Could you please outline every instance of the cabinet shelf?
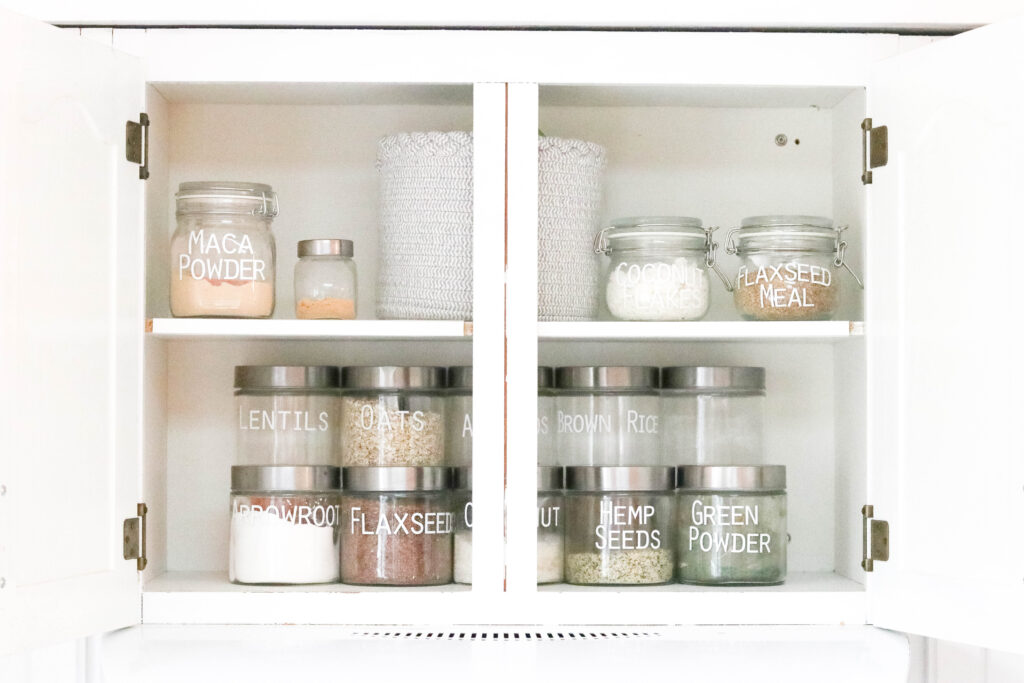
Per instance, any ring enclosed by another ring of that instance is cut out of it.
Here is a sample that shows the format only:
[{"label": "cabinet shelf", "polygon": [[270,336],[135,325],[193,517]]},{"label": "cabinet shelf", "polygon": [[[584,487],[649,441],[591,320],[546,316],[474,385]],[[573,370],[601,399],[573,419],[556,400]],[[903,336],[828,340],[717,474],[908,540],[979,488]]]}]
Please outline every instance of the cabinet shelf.
[{"label": "cabinet shelf", "polygon": [[866,617],[865,592],[862,584],[831,572],[796,572],[782,586],[706,588],[680,585],[627,588],[592,588],[563,585],[543,586],[531,595],[476,594],[466,586],[451,585],[431,588],[371,588],[336,584],[288,587],[239,586],[229,583],[223,572],[169,572],[149,581],[143,589],[143,622],[151,624],[191,623],[202,624],[340,624],[435,623],[439,618],[454,623],[747,624],[864,624]]},{"label": "cabinet shelf", "polygon": [[366,340],[470,340],[472,336],[472,321],[406,320],[356,320],[230,319],[155,318],[147,321],[146,331],[156,338],[186,340],[340,340],[345,339]]},{"label": "cabinet shelf", "polygon": [[593,322],[542,322],[538,324],[538,335],[541,341],[584,340],[643,340],[660,341],[683,340],[706,341],[757,340],[803,340],[812,341],[833,340],[837,341],[863,335],[864,323],[857,321],[724,321],[656,322],[597,321]]}]

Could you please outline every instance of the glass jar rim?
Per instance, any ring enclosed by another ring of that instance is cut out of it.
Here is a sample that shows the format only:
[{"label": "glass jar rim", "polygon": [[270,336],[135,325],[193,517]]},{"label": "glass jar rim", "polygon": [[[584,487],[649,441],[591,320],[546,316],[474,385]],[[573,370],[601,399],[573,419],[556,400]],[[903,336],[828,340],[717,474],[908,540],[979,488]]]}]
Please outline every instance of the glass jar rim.
[{"label": "glass jar rim", "polygon": [[249,215],[268,218],[272,218],[278,215],[278,198],[270,185],[265,183],[229,181],[191,181],[180,183],[178,191],[175,195],[176,205],[176,215],[196,213],[205,214],[222,214]]},{"label": "glass jar rim", "polygon": [[[630,217],[613,220],[610,225],[599,233],[597,241],[597,251],[604,252],[627,249],[641,249],[656,241],[668,242],[677,248],[705,251],[708,238],[700,219],[682,216],[654,216],[652,217]],[[668,245],[657,245],[662,248]]]},{"label": "glass jar rim", "polygon": [[731,253],[745,253],[763,251],[784,251],[788,252],[809,251],[825,253],[836,253],[843,228],[835,228],[831,218],[817,216],[797,215],[765,215],[743,218],[740,227],[731,231],[728,239],[727,250]]}]

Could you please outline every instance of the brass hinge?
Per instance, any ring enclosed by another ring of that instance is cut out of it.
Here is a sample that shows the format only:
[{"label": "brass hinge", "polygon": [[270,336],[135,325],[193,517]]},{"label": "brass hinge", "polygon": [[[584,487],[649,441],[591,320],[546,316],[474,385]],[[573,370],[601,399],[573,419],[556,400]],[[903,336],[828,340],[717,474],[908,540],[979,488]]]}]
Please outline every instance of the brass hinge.
[{"label": "brass hinge", "polygon": [[145,503],[138,503],[137,508],[137,516],[125,519],[123,525],[123,556],[125,560],[137,560],[137,571],[143,571],[147,567],[146,546],[146,518],[148,509]]},{"label": "brass hinge", "polygon": [[862,561],[861,565],[865,572],[872,572],[874,561],[884,562],[889,560],[889,525],[887,521],[874,518],[874,512],[873,505],[863,505],[862,511],[863,526]]},{"label": "brass hinge", "polygon": [[150,121],[147,113],[140,113],[139,122],[131,121],[126,121],[126,160],[140,165],[139,178],[144,180],[149,178],[149,131]]},{"label": "brass hinge", "polygon": [[866,185],[873,183],[873,174],[871,169],[886,166],[888,161],[888,133],[887,126],[873,127],[872,118],[865,118],[861,123],[862,135],[862,183]]}]

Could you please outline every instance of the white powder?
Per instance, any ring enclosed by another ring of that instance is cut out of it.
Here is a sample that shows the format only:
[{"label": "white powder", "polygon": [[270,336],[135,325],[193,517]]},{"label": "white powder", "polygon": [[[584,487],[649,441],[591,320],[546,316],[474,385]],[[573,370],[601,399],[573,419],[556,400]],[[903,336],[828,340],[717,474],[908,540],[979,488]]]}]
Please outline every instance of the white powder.
[{"label": "white powder", "polygon": [[462,530],[455,533],[454,544],[454,579],[455,583],[464,584],[472,584],[472,530]]},{"label": "white powder", "polygon": [[657,260],[646,263],[621,264],[609,272],[606,290],[606,300],[609,310],[614,317],[625,320],[649,320],[653,321],[694,320],[701,318],[707,311],[709,304],[709,283],[703,260],[680,257],[669,263]]},{"label": "white powder", "polygon": [[336,542],[337,535],[335,527],[291,523],[270,512],[245,510],[235,512],[231,520],[229,578],[233,582],[252,584],[297,584],[333,582],[339,580],[339,548]]},{"label": "white powder", "polygon": [[537,551],[537,583],[541,584],[562,582],[564,576],[564,539],[561,533],[556,534],[546,533],[539,533]]}]

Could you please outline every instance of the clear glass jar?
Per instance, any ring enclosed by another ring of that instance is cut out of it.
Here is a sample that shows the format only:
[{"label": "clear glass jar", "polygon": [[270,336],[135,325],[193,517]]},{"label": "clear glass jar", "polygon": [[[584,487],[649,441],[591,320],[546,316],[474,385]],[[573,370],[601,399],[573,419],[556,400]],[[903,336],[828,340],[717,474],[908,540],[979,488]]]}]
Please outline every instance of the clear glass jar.
[{"label": "clear glass jar", "polygon": [[557,461],[556,450],[556,443],[555,400],[553,388],[553,369],[549,367],[538,367],[538,422],[537,426],[538,438],[538,465],[543,466],[555,466]]},{"label": "clear glass jar", "polygon": [[562,467],[538,467],[537,480],[537,584],[559,583],[564,580],[564,523],[565,519],[564,506],[564,471]]},{"label": "clear glass jar", "polygon": [[726,252],[739,256],[740,264],[735,281],[734,300],[739,314],[746,320],[830,320],[839,308],[841,296],[838,269],[845,266],[846,242],[841,239],[845,226],[834,228],[830,218],[808,216],[773,215],[749,217],[742,220],[740,228],[730,232]]},{"label": "clear glass jar", "polygon": [[711,237],[711,230],[705,230],[699,218],[662,216],[658,217],[634,217],[615,220],[598,235],[596,251],[609,256],[603,280],[607,308],[613,317],[622,320],[672,321],[697,320],[705,316],[710,304],[710,289],[708,268],[714,265],[716,246]]},{"label": "clear glass jar", "polygon": [[424,586],[451,583],[453,578],[453,544],[454,519],[450,491],[450,469],[443,467],[349,467],[343,469],[341,575],[342,583],[365,585]]},{"label": "clear glass jar", "polygon": [[306,584],[336,582],[339,576],[340,469],[332,466],[233,466],[231,470],[232,485],[229,554],[229,581],[242,584]]},{"label": "clear glass jar", "polygon": [[555,370],[557,451],[560,464],[568,466],[627,466],[660,464],[659,400],[658,393],[659,379],[658,368],[639,366],[583,366],[579,367],[560,367]]},{"label": "clear glass jar", "polygon": [[448,456],[448,464],[454,467],[468,467],[472,465],[473,428],[472,423],[472,384],[473,370],[472,366],[452,366],[447,370],[447,424],[446,445]]},{"label": "clear glass jar", "polygon": [[271,230],[272,219],[278,214],[278,198],[269,185],[243,182],[186,182],[180,184],[176,199],[177,226],[171,241],[170,253],[171,263],[170,310],[174,317],[218,317],[263,318],[272,316],[275,300],[275,242]]},{"label": "clear glass jar", "polygon": [[445,464],[445,400],[446,370],[441,367],[360,366],[342,368],[341,449],[341,466],[440,466]]},{"label": "clear glass jar", "polygon": [[236,445],[236,463],[243,465],[337,465],[336,451],[339,435],[339,372],[336,366],[236,366],[234,383],[237,418]]},{"label": "clear glass jar", "polygon": [[357,277],[356,265],[353,259],[354,248],[352,240],[336,239],[314,239],[297,242],[298,261],[294,271],[294,293],[297,319],[356,319]]},{"label": "clear glass jar", "polygon": [[758,367],[698,367],[666,367],[661,370],[663,444],[664,462],[682,465],[756,465],[763,463],[764,451],[765,390],[765,369]]},{"label": "clear glass jar", "polygon": [[568,467],[566,471],[566,546],[565,579],[568,583],[583,585],[619,585],[664,584],[672,581],[674,570],[674,469],[669,467]]},{"label": "clear glass jar", "polygon": [[678,471],[678,577],[681,582],[711,585],[774,585],[784,583],[787,569],[787,504],[785,466],[728,467],[712,466],[684,466]]},{"label": "clear glass jar", "polygon": [[472,530],[473,516],[472,487],[472,467],[454,467],[452,471],[453,481],[452,501],[454,518],[454,547],[453,558],[454,565],[453,574],[455,583],[462,584],[472,584],[473,566],[472,554],[473,534]]}]

